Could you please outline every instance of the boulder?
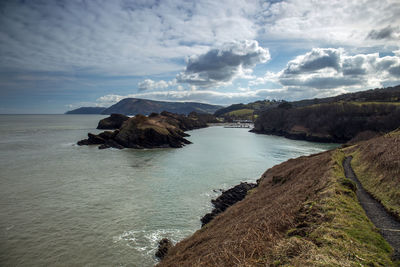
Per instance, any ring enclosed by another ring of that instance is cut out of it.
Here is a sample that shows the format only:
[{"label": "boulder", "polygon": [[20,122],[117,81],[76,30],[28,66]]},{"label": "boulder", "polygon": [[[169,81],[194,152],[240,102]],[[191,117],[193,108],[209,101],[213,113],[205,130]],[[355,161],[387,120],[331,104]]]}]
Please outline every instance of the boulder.
[{"label": "boulder", "polygon": [[92,134],[93,133],[88,133],[88,139],[84,139],[80,141],[77,142],[77,144],[81,146],[84,145],[96,145],[103,144],[105,143],[105,139],[104,139],[98,135]]},{"label": "boulder", "polygon": [[111,139],[109,140],[108,140],[103,144],[98,147],[100,149],[114,148],[118,149],[122,149],[125,147],[121,145],[116,142],[115,140]]},{"label": "boulder", "polygon": [[225,211],[229,207],[245,198],[248,191],[256,187],[258,185],[253,183],[242,182],[234,187],[222,192],[222,194],[216,199],[211,201],[214,207],[211,213],[207,214],[201,218],[202,227],[213,219],[219,214]]},{"label": "boulder", "polygon": [[156,257],[160,259],[162,259],[167,255],[168,251],[172,246],[172,242],[168,239],[167,238],[163,238],[163,239],[159,241],[158,248],[155,254]]},{"label": "boulder", "polygon": [[89,144],[101,144],[105,143],[105,139],[104,139],[98,135],[92,134],[93,133],[88,133],[88,138]]},{"label": "boulder", "polygon": [[88,139],[84,139],[79,141],[78,140],[77,145],[81,146],[84,145],[89,145],[89,143]]},{"label": "boulder", "polygon": [[129,117],[121,114],[111,114],[110,117],[105,118],[99,121],[97,128],[98,129],[119,129],[125,121],[129,119]]}]

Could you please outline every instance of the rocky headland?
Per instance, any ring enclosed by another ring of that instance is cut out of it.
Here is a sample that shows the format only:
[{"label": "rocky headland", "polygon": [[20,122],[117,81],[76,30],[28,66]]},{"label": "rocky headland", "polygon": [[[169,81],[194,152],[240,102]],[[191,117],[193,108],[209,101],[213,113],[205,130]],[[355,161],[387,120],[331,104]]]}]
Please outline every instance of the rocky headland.
[{"label": "rocky headland", "polygon": [[207,123],[211,118],[196,113],[192,113],[188,116],[166,112],[165,111],[160,114],[154,113],[148,116],[140,115],[130,118],[120,114],[113,114],[109,117],[104,119],[99,122],[99,129],[117,129],[113,131],[106,131],[99,134],[88,133],[88,138],[78,142],[77,145],[99,145],[99,149],[112,148],[122,149],[123,148],[133,148],[137,149],[150,148],[179,148],[191,142],[184,138],[189,136],[185,131],[207,127]]},{"label": "rocky headland", "polygon": [[[362,266],[398,266],[399,258],[395,251],[400,251],[400,237],[398,228],[375,225],[369,220],[374,221],[374,215],[369,219],[358,198],[359,186],[349,179],[344,164],[346,157],[353,156],[351,166],[365,190],[382,203],[389,214],[400,214],[400,182],[399,178],[400,162],[400,130],[366,140],[356,142],[345,147],[313,155],[292,159],[271,168],[264,173],[255,185],[242,184],[226,191],[218,198],[212,201],[216,209],[202,219],[203,227],[191,236],[168,248],[167,253],[157,266]],[[208,222],[203,219],[211,218]],[[391,239],[386,239],[389,234]]]},{"label": "rocky headland", "polygon": [[275,107],[271,106],[259,112],[258,116],[254,123],[254,128],[251,132],[282,136],[293,139],[321,142],[326,142],[345,143],[353,139],[358,139],[367,136],[372,136],[390,132],[400,127],[400,86],[392,87],[361,92],[340,95],[340,96],[317,99],[304,100],[291,102],[283,102]]}]

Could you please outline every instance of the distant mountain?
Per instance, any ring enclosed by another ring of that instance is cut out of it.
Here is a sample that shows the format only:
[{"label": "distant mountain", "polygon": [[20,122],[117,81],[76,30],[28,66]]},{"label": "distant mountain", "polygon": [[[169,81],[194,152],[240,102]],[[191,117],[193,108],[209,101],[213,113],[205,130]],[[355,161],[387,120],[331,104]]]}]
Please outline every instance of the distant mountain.
[{"label": "distant mountain", "polygon": [[103,107],[83,107],[68,111],[64,114],[100,114],[107,108]]},{"label": "distant mountain", "polygon": [[139,114],[148,115],[152,113],[160,113],[163,111],[167,111],[173,113],[184,114],[186,115],[193,111],[199,113],[213,113],[217,110],[221,108],[222,106],[206,104],[194,102],[175,102],[157,101],[144,99],[132,98],[127,98],[122,100],[108,108],[102,111],[101,114],[110,114],[117,113],[127,115],[134,115]]}]

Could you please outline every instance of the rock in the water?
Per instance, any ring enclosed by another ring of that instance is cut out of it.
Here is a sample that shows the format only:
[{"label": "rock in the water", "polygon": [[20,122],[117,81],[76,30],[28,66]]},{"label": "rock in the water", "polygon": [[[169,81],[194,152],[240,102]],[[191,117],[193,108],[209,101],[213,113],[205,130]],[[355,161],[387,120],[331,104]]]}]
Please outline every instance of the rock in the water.
[{"label": "rock in the water", "polygon": [[97,135],[100,137],[104,139],[105,140],[113,139],[118,133],[120,131],[116,130],[114,131],[105,131]]},{"label": "rock in the water", "polygon": [[160,241],[159,241],[157,253],[156,251],[155,256],[160,259],[162,259],[167,255],[168,251],[172,246],[172,244],[170,240],[166,238],[164,238]]},{"label": "rock in the water", "polygon": [[[162,112],[161,114],[153,113],[149,116],[137,115],[133,118],[129,118],[122,122],[122,126],[118,129],[114,131],[106,131],[97,135],[89,133],[87,139],[79,141],[77,145],[91,145],[98,144],[100,149],[104,149],[112,147],[120,149],[125,148],[133,148],[137,149],[150,148],[179,148],[191,142],[183,137],[190,136],[183,131],[207,127],[207,123],[201,119],[195,118],[196,114],[192,114],[190,118],[184,115],[174,114],[167,112]],[[107,119],[115,118],[124,115],[112,114],[111,117],[101,120],[99,126],[103,127]]]},{"label": "rock in the water", "polygon": [[123,149],[124,147],[116,142],[115,140],[111,139],[109,140],[108,140],[103,144],[98,147],[100,149],[114,148],[119,149]]},{"label": "rock in the water", "polygon": [[101,137],[99,135],[91,134],[93,133],[88,133],[88,140],[90,144],[101,144],[105,143],[105,140]]},{"label": "rock in the water", "polygon": [[89,142],[89,140],[88,139],[84,139],[79,141],[76,143],[80,146],[86,145],[90,145]]},{"label": "rock in the water", "polygon": [[228,207],[245,198],[248,191],[256,187],[258,185],[256,184],[244,182],[239,184],[234,187],[222,192],[222,194],[216,199],[211,201],[214,206],[214,208],[211,213],[206,214],[201,220],[203,226],[208,223],[213,219],[220,213],[224,212]]},{"label": "rock in the water", "polygon": [[132,148],[162,148],[167,147],[178,148],[190,143],[190,142],[183,137],[186,135],[179,126],[180,121],[174,118],[161,115],[152,115],[150,118],[142,115],[138,115],[125,122],[114,139],[120,144],[125,147]]},{"label": "rock in the water", "polygon": [[77,142],[77,144],[81,146],[84,145],[95,145],[104,144],[105,142],[105,138],[104,140],[101,136],[90,133],[88,133],[88,139],[84,139],[80,141]]},{"label": "rock in the water", "polygon": [[125,121],[129,119],[129,117],[121,114],[111,114],[110,117],[105,118],[99,121],[97,128],[98,129],[119,129]]}]

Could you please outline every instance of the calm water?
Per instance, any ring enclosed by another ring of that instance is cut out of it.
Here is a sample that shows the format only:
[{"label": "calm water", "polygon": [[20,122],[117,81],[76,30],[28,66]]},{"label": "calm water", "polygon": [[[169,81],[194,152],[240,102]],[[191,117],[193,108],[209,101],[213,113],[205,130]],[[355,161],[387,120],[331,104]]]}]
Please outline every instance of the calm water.
[{"label": "calm water", "polygon": [[200,228],[200,218],[211,209],[210,199],[218,195],[214,190],[228,188],[242,181],[256,181],[266,169],[287,159],[318,152],[334,147],[334,145],[289,140],[279,137],[252,134],[243,129],[229,129],[221,127],[212,127],[189,132],[193,144],[180,149],[134,150],[99,150],[95,147],[76,147],[75,142],[85,137],[88,131],[95,132],[98,120],[104,116],[88,115],[1,115],[0,123],[0,266],[152,266],[156,261],[153,256],[159,239],[166,236],[176,242]]}]

